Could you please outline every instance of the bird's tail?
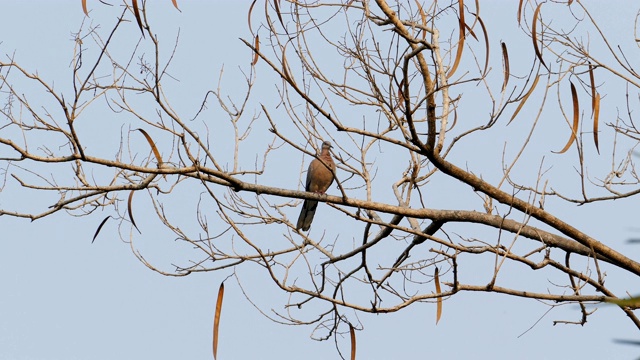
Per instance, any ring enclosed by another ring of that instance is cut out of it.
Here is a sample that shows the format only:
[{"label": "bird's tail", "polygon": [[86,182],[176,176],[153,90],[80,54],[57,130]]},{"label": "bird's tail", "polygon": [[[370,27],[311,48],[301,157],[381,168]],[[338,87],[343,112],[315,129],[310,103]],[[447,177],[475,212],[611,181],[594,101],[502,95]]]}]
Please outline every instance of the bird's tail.
[{"label": "bird's tail", "polygon": [[302,207],[297,223],[296,229],[300,229],[303,231],[308,231],[314,217],[318,202],[314,200],[305,200]]}]

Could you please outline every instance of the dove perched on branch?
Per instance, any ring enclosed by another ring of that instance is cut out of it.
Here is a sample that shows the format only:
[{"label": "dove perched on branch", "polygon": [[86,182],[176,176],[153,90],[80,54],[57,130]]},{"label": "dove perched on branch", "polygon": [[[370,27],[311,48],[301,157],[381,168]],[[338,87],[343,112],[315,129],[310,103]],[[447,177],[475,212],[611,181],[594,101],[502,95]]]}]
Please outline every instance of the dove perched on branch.
[{"label": "dove perched on branch", "polygon": [[[319,155],[310,163],[307,174],[305,190],[309,192],[324,194],[334,180],[334,174],[336,167],[329,151],[332,147],[330,141],[324,141]],[[302,207],[297,223],[296,229],[301,229],[305,231],[309,230],[312,221],[318,204],[317,200],[305,200]]]}]

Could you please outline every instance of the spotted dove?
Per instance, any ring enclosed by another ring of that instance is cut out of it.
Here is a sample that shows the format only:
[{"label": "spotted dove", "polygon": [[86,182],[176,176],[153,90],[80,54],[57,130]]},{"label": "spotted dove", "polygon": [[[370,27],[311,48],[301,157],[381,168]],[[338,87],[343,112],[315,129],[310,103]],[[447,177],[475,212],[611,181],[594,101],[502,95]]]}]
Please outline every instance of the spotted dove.
[{"label": "spotted dove", "polygon": [[[307,174],[305,190],[309,192],[324,194],[334,180],[334,174],[336,167],[329,151],[332,146],[329,141],[324,141],[322,145],[321,151],[317,158],[310,163]],[[298,219],[296,229],[301,229],[305,231],[309,230],[312,221],[315,213],[318,202],[315,200],[305,200]]]}]

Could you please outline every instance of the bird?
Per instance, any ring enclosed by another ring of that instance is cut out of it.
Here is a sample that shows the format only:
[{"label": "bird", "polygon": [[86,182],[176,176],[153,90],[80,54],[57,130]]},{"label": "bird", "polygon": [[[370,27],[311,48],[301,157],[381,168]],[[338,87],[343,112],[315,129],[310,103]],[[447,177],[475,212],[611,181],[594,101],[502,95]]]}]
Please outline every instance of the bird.
[{"label": "bird", "polygon": [[[324,141],[319,155],[310,163],[307,173],[305,191],[324,194],[333,182],[336,167],[329,150],[333,147],[329,141]],[[306,199],[304,202],[298,219],[296,228],[297,230],[308,231],[314,216],[318,202],[315,200]]]}]

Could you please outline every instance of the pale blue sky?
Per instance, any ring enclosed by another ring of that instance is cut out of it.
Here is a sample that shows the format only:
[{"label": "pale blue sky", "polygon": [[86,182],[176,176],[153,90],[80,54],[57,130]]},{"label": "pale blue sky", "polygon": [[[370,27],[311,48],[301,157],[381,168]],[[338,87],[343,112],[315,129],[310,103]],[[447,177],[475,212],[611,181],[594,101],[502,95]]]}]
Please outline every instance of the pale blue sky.
[{"label": "pale blue sky", "polygon": [[[61,213],[34,222],[2,216],[0,225],[0,359],[211,359],[211,339],[213,312],[219,283],[230,276],[230,271],[196,274],[180,278],[164,277],[146,268],[132,255],[130,246],[119,239],[116,222],[108,223],[93,245],[90,240],[105,213],[80,218]],[[640,348],[614,344],[612,338],[637,339],[638,329],[615,307],[601,307],[585,326],[552,325],[553,320],[580,319],[577,305],[561,306],[543,317],[549,307],[536,301],[482,293],[461,293],[445,301],[442,320],[435,326],[435,304],[417,304],[396,314],[377,315],[357,314],[365,329],[357,332],[358,359],[442,358],[541,359],[605,358],[632,359],[640,355]],[[241,70],[248,71],[251,54],[238,38],[251,38],[247,26],[247,12],[251,1],[178,1],[182,12],[175,11],[169,0],[149,2],[151,23],[169,46],[180,28],[180,42],[172,73],[177,79],[174,89],[167,89],[177,110],[189,118],[195,114],[206,90],[216,88],[221,67],[225,67],[223,87],[231,96],[244,90]],[[79,1],[0,1],[0,56],[13,53],[17,62],[63,88],[69,86],[72,35],[84,20],[99,23],[105,36],[121,10],[88,0],[91,18],[86,20]],[[220,335],[219,359],[338,359],[334,341],[317,342],[309,338],[313,327],[280,325],[265,318],[246,300],[234,278],[227,279]],[[566,220],[622,252],[639,252],[640,248],[625,244],[624,239],[636,236],[638,202],[633,197],[610,205],[577,207],[555,204]],[[516,1],[483,2],[481,11],[491,38],[493,75],[501,77],[499,46],[501,40],[509,43],[513,71],[525,76],[532,56],[531,45],[515,26]],[[549,118],[537,140],[541,145],[529,155],[543,154],[558,177],[567,176],[567,181],[557,181],[557,186],[571,190],[575,151],[562,156],[550,153],[563,147],[568,131]],[[155,230],[146,222],[143,210],[138,210],[136,220],[143,231],[132,235],[138,250],[165,269],[188,256],[173,245],[173,238]],[[269,282],[257,267],[242,267],[243,286],[264,311],[282,311],[287,296]],[[625,9],[634,2],[617,2],[594,11],[612,32],[630,37],[636,10]],[[302,158],[298,153],[294,160],[272,161],[271,176],[266,177],[265,184],[295,189]],[[273,81],[278,81],[264,64],[257,64],[258,80],[253,96],[268,104],[276,104]],[[490,145],[466,143],[456,157],[473,168],[494,168],[499,171],[499,160],[489,162],[474,149]],[[545,283],[548,278],[514,266],[503,278],[509,284]],[[42,199],[21,192],[0,194],[0,208],[42,203]],[[117,146],[119,128],[113,141],[101,128],[91,151],[111,154]],[[447,192],[427,195],[435,208],[469,203]],[[527,129],[527,108],[508,130],[515,137]],[[324,206],[316,220],[328,224],[339,214]],[[468,268],[461,271],[470,280],[492,270]],[[612,270],[607,284],[618,284],[630,281]],[[601,153],[611,148],[611,135],[603,131]],[[140,33],[133,21],[124,33],[136,40]],[[539,163],[532,169],[519,169],[515,177],[537,174]],[[113,114],[88,113],[96,123],[107,120]],[[348,336],[339,339],[340,350],[348,354]],[[596,169],[607,168],[609,161],[593,162]],[[503,138],[495,144],[498,157],[504,142]],[[602,116],[612,122],[613,108]],[[631,49],[631,60],[637,59],[637,49]],[[617,89],[611,89],[606,93],[615,98]],[[479,114],[466,109],[469,119]],[[253,131],[265,131],[264,122]],[[515,65],[519,59],[527,59],[524,65]],[[33,94],[34,103],[44,96]],[[464,90],[472,97],[473,86]]]}]

